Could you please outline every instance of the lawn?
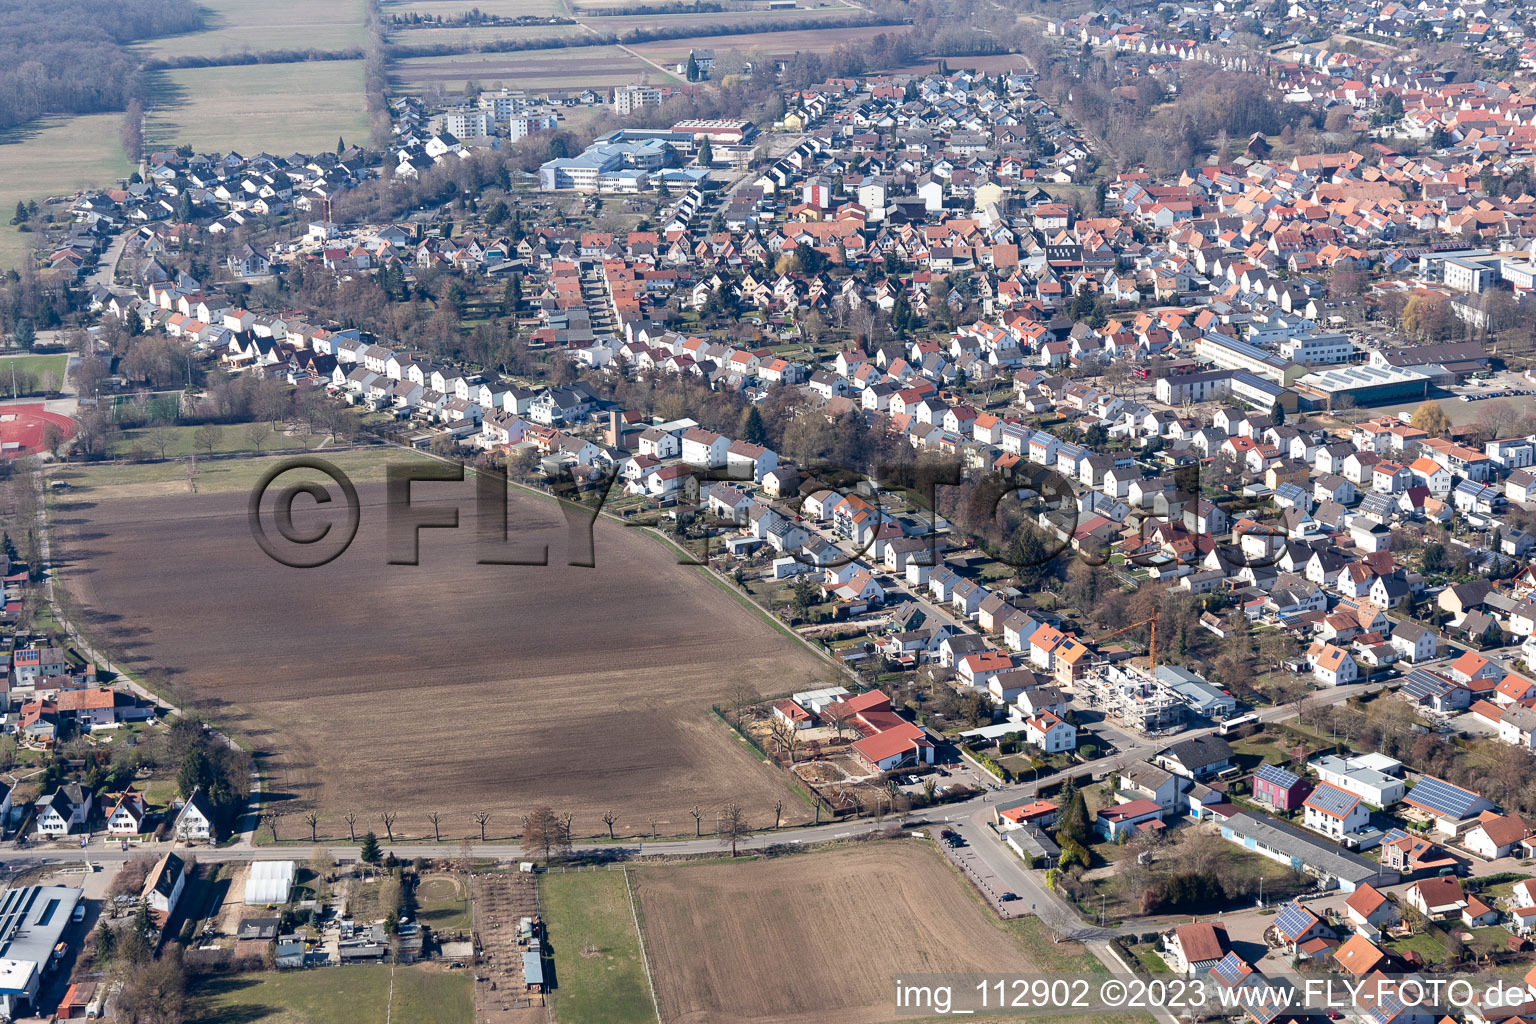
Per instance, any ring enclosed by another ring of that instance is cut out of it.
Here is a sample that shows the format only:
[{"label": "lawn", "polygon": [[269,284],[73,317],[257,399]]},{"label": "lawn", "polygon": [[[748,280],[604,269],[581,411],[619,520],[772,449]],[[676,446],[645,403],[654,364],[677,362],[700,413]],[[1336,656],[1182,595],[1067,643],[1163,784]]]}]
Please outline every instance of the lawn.
[{"label": "lawn", "polygon": [[[112,453],[118,455],[128,455],[136,445],[158,459],[161,453],[156,441],[158,432],[162,430],[173,437],[165,449],[165,458],[183,458],[195,452],[200,456],[206,454],[207,448],[198,443],[197,436],[202,427],[187,425],[155,428],[138,428],[123,430],[112,444]],[[212,451],[218,453],[257,452],[251,434],[251,424],[220,425]],[[268,430],[261,442],[261,450],[304,448],[313,448],[329,435],[298,435],[278,434]],[[3,374],[3,362],[0,362],[0,374]]]},{"label": "lawn", "polygon": [[1445,959],[1447,955],[1445,948],[1439,936],[1424,932],[1420,932],[1406,938],[1389,940],[1385,947],[1388,951],[1401,954],[1411,950],[1418,952],[1426,963],[1437,963]]},{"label": "lawn", "polygon": [[395,974],[393,999],[388,1019],[413,1024],[471,1024],[474,1018],[474,997],[471,976],[468,971],[443,971],[437,967],[401,968]]},{"label": "lawn", "polygon": [[479,82],[483,87],[494,88],[500,85],[516,89],[599,88],[636,82],[645,74],[655,84],[674,84],[680,79],[660,73],[640,59],[614,46],[593,46],[494,53],[451,55],[408,59],[395,62],[392,76],[408,89],[420,89],[434,83],[451,92],[463,88],[467,81]]},{"label": "lawn", "polygon": [[362,47],[364,40],[363,0],[262,0],[261,4],[246,0],[198,0],[207,15],[205,30],[150,40],[135,47],[136,52],[151,60],[190,55],[209,57],[288,50],[329,52]]},{"label": "lawn", "polygon": [[452,875],[426,875],[418,885],[416,890],[417,910],[416,916],[418,921],[432,928],[434,934],[450,936],[469,932],[472,927],[469,901],[464,898],[463,883]]},{"label": "lawn", "polygon": [[585,29],[576,24],[536,24],[532,25],[486,25],[470,27],[414,28],[390,27],[389,40],[391,45],[406,48],[449,46],[464,50],[472,50],[505,40],[552,40],[585,34]]},{"label": "lawn", "polygon": [[[188,465],[183,459],[164,462],[73,466],[56,470],[51,477],[71,483],[71,489],[58,496],[60,503],[78,500],[95,501],[117,497],[143,497],[188,493]],[[196,487],[198,494],[251,490],[264,473],[292,456],[268,456],[233,459],[198,460]],[[418,455],[396,448],[371,448],[359,450],[334,452],[322,449],[314,454],[346,473],[357,484],[384,481],[389,463],[422,458]],[[320,479],[310,471],[295,471],[283,477],[283,484],[302,479]]]},{"label": "lawn", "polygon": [[459,4],[445,4],[438,0],[381,0],[380,9],[386,26],[394,17],[408,17],[413,14],[429,17],[452,18],[473,8],[486,15],[510,18],[530,16],[546,17],[567,15],[568,11],[562,0],[477,0],[473,3]]},{"label": "lawn", "polygon": [[0,395],[10,386],[10,372],[29,373],[40,383],[45,374],[51,374],[56,386],[61,386],[64,380],[69,358],[68,354],[61,353],[48,355],[28,355],[0,356]]},{"label": "lawn", "polygon": [[416,1024],[470,1024],[473,1020],[472,982],[468,972],[447,972],[427,966],[395,968],[393,1002],[390,995],[391,966],[370,965],[275,973],[251,973],[205,979],[198,984],[188,1019],[191,1024],[348,1024],[361,1020],[382,1021],[389,1019]]},{"label": "lawn", "polygon": [[40,118],[20,127],[0,132],[0,269],[13,269],[41,238],[37,233],[22,233],[9,223],[18,201],[41,201],[50,196],[69,195],[82,188],[109,186],[133,172],[118,142],[122,116],[113,113],[83,116]]},{"label": "lawn", "polygon": [[541,903],[554,962],[555,987],[550,999],[556,1021],[562,1024],[624,1024],[657,1020],[635,928],[626,875],[613,870],[544,875],[540,882]]},{"label": "lawn", "polygon": [[1172,975],[1174,972],[1151,945],[1137,945],[1131,948],[1137,959],[1148,972],[1154,976]]},{"label": "lawn", "polygon": [[339,136],[355,142],[366,142],[368,131],[362,60],[170,70],[152,75],[155,103],[147,123],[146,140],[151,148],[188,144],[200,151],[237,151],[248,155],[264,150],[282,153],[332,150]]},{"label": "lawn", "polygon": [[[1005,922],[1005,927],[1014,934],[1035,972],[1043,974],[1105,974],[1107,969],[1087,948],[1075,942],[1055,943],[1038,917],[1021,917]],[[968,888],[966,893],[974,899],[980,899]]]}]

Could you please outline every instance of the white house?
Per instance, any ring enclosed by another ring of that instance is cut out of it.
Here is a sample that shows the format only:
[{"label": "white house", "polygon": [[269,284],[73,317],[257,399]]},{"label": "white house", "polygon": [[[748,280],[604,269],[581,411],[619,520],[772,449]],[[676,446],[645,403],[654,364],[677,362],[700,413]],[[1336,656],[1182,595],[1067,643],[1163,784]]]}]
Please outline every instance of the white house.
[{"label": "white house", "polygon": [[209,841],[213,836],[212,810],[198,788],[183,806],[174,823],[173,832],[177,839],[192,841]]},{"label": "white house", "polygon": [[1370,812],[1358,795],[1324,782],[1318,785],[1303,803],[1305,827],[1338,840],[1351,835],[1370,824]]},{"label": "white house", "polygon": [[70,834],[85,825],[89,819],[93,800],[92,794],[76,782],[62,787],[38,801],[36,805],[36,828],[39,833],[51,837],[58,837]]},{"label": "white house", "polygon": [[1026,720],[1024,733],[1026,742],[1049,754],[1075,750],[1077,743],[1077,728],[1048,710]]}]

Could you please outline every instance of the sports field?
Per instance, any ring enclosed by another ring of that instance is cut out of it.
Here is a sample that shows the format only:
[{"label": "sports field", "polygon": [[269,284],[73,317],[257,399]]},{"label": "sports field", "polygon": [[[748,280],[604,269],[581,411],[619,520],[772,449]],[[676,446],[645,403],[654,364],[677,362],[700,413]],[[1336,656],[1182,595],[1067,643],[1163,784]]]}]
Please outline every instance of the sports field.
[{"label": "sports field", "polygon": [[901,1018],[894,1006],[893,979],[905,973],[1057,973],[1102,970],[1093,956],[1077,944],[1052,945],[1035,928],[1000,922],[964,884],[931,842],[900,840],[767,860],[633,868],[629,871],[639,903],[641,925],[664,1020],[704,1024],[815,1024],[832,1019],[844,1024],[871,1024]]},{"label": "sports field", "polygon": [[155,103],[147,119],[146,141],[152,148],[186,143],[201,151],[236,151],[249,155],[264,150],[283,153],[331,150],[340,136],[356,142],[366,142],[367,124],[363,61],[354,60],[171,70],[154,74]]},{"label": "sports field", "polygon": [[174,59],[185,56],[210,57],[278,51],[309,51],[331,52],[358,48],[364,44],[364,16],[362,0],[199,0],[205,11],[207,27],[201,31],[149,40],[134,48],[147,59]]},{"label": "sports field", "polygon": [[0,270],[13,269],[41,236],[20,232],[9,223],[18,200],[43,202],[49,196],[67,196],[82,188],[112,186],[119,177],[126,177],[133,171],[119,144],[121,114],[104,114],[83,116],[40,118],[24,126],[0,133]]},{"label": "sports field", "polygon": [[[140,674],[163,673],[173,696],[198,706],[260,752],[271,790],[319,810],[321,835],[346,835],[341,815],[353,809],[382,835],[378,814],[397,811],[396,835],[430,835],[427,814],[440,811],[445,836],[470,833],[474,811],[491,811],[490,836],[512,836],[522,815],[541,802],[573,815],[577,836],[607,834],[599,816],[613,810],[621,837],[645,833],[693,833],[689,809],[739,801],[764,825],[782,800],[785,824],[809,818],[809,808],[710,711],[740,679],[767,693],[803,688],[826,670],[820,661],[652,539],[603,520],[594,531],[596,569],[570,567],[567,523],[553,501],[514,493],[508,514],[514,537],[549,547],[549,566],[478,565],[473,483],[416,485],[416,501],[459,501],[461,529],[422,531],[420,566],[387,564],[384,488],[363,481],[382,472],[385,458],[369,452],[335,461],[357,480],[362,504],[357,539],[337,560],[319,569],[288,569],[261,554],[247,520],[248,489],[272,459],[207,460],[199,464],[198,493],[189,494],[184,462],[66,471],[72,488],[51,507],[60,575],[82,609],[82,626],[117,659]],[[340,521],[303,498],[295,506],[300,532]],[[229,487],[210,493],[213,473],[225,473]]]}]

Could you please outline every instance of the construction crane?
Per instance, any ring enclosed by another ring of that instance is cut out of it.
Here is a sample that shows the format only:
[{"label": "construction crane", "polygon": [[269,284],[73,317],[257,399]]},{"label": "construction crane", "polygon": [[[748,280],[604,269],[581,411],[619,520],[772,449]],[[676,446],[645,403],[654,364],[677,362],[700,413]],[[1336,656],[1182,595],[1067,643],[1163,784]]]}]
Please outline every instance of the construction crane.
[{"label": "construction crane", "polygon": [[1116,630],[1100,638],[1098,642],[1101,643],[1128,632],[1150,624],[1151,628],[1149,647],[1149,671],[1155,672],[1156,664],[1156,635],[1157,615],[1148,618]]}]

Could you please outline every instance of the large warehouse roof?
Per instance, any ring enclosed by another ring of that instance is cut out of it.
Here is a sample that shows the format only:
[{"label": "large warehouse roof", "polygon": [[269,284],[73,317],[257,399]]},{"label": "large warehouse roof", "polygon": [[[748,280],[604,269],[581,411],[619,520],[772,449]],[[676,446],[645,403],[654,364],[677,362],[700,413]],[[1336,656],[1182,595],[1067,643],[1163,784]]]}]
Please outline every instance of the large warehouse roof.
[{"label": "large warehouse roof", "polygon": [[1414,370],[1395,368],[1384,368],[1366,365],[1349,365],[1329,368],[1304,375],[1297,380],[1296,384],[1327,393],[1335,393],[1394,384],[1404,384],[1428,380],[1426,375]]}]

